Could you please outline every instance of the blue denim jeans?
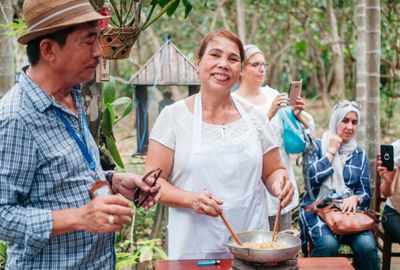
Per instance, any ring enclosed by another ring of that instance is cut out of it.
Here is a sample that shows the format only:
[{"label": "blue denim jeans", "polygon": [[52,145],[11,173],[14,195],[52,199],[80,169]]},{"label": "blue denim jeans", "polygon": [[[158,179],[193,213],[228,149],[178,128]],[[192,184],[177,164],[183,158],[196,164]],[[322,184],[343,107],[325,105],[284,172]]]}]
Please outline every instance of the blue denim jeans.
[{"label": "blue denim jeans", "polygon": [[346,244],[350,245],[353,252],[353,259],[354,267],[358,270],[379,270],[380,266],[378,252],[376,247],[374,238],[371,232],[364,232],[364,233],[349,235],[341,237],[336,237],[332,235],[325,235],[319,239],[314,243],[314,247],[311,254],[311,257],[334,257],[338,255],[338,253],[341,241]]},{"label": "blue denim jeans", "polygon": [[384,216],[388,219],[386,221],[382,222],[382,225],[386,234],[387,234],[396,241],[400,243],[400,225],[399,227],[400,221],[400,214],[394,209],[386,205],[383,212]]}]

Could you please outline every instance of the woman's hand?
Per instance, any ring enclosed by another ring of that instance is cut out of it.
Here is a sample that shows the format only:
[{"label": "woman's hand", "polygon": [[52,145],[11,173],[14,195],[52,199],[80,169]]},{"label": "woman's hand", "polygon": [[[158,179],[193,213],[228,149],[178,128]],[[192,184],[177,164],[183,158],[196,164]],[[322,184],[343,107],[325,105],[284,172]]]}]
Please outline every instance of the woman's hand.
[{"label": "woman's hand", "polygon": [[294,187],[290,180],[284,180],[285,178],[287,179],[287,176],[286,176],[280,180],[276,180],[272,185],[272,193],[270,194],[276,195],[276,196],[281,202],[281,207],[284,208],[291,203],[292,200],[294,195]]},{"label": "woman's hand", "polygon": [[222,208],[219,206],[223,204],[223,202],[219,200],[214,197],[206,190],[205,190],[201,192],[193,193],[191,200],[191,208],[196,212],[200,214],[203,214],[211,216],[216,217],[221,213],[222,213]]},{"label": "woman's hand", "polygon": [[296,103],[294,107],[293,108],[293,112],[298,121],[301,121],[301,114],[304,109],[305,105],[305,102],[303,98],[299,97],[296,99]]},{"label": "woman's hand", "polygon": [[355,212],[357,208],[358,202],[358,196],[354,195],[351,196],[347,198],[343,199],[340,207],[342,211],[342,213],[348,213]]},{"label": "woman's hand", "polygon": [[334,135],[333,134],[329,140],[329,148],[328,150],[334,154],[336,154],[338,151],[343,141],[341,137],[335,134]]},{"label": "woman's hand", "polygon": [[275,116],[279,109],[287,106],[288,102],[288,97],[286,93],[279,93],[275,98],[272,103],[267,115],[270,121],[274,116]]}]

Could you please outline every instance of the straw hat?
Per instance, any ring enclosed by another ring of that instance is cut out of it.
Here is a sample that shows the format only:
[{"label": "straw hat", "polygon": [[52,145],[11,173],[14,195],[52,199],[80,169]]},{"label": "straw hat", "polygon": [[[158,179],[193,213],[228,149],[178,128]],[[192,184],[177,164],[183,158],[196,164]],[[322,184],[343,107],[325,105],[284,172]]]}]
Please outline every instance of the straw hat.
[{"label": "straw hat", "polygon": [[26,44],[30,41],[42,36],[53,33],[77,24],[109,18],[101,15],[94,10],[88,0],[25,0],[23,6],[23,15],[27,25],[28,31],[18,38],[18,42],[22,44]]}]

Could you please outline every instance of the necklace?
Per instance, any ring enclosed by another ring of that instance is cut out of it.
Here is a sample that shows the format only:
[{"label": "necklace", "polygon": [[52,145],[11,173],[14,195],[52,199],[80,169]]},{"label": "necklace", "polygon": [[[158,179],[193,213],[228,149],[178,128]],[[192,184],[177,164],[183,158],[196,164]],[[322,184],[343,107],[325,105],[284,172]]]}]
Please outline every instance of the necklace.
[{"label": "necklace", "polygon": [[225,118],[222,124],[217,124],[214,120],[210,112],[210,111],[207,110],[208,115],[210,119],[213,124],[219,126],[221,133],[222,138],[225,139],[226,139],[225,125],[228,120],[230,116],[229,111],[231,104],[230,102],[228,110],[225,114]]}]

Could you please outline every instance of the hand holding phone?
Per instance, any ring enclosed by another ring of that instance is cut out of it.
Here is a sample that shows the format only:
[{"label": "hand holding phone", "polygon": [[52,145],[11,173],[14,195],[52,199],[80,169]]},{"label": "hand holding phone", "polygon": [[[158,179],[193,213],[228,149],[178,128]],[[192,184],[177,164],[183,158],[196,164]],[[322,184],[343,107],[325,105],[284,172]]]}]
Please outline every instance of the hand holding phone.
[{"label": "hand holding phone", "polygon": [[382,166],[387,168],[389,172],[390,171],[393,171],[394,167],[394,152],[393,145],[382,145],[380,146],[381,154]]},{"label": "hand holding phone", "polygon": [[298,81],[293,81],[290,86],[289,101],[289,105],[293,107],[294,106],[296,105],[296,101],[299,96],[300,96],[301,92],[302,84],[302,80]]}]

